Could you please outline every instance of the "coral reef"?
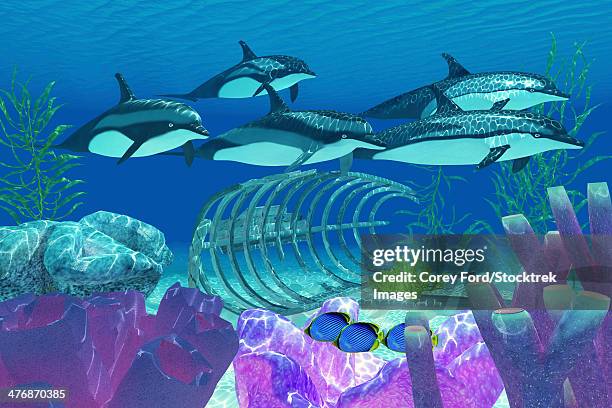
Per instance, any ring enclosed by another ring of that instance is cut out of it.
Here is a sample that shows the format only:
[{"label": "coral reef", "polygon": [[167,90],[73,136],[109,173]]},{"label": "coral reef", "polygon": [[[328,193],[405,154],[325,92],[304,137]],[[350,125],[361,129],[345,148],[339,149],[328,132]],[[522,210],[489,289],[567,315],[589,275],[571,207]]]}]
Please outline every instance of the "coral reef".
[{"label": "coral reef", "polygon": [[78,156],[67,154],[57,154],[52,150],[52,146],[70,126],[60,125],[49,131],[48,127],[60,106],[56,104],[56,98],[51,96],[55,82],[49,83],[38,98],[33,98],[28,88],[30,82],[22,83],[16,80],[16,70],[13,75],[10,90],[0,90],[0,145],[3,149],[0,166],[7,171],[0,176],[0,209],[6,212],[17,224],[31,220],[59,220],[67,217],[84,203],[80,200],[85,193],[74,188],[84,182],[81,180],[69,179],[67,173],[73,168],[79,165]]},{"label": "coral reef", "polygon": [[[422,380],[415,378],[429,375],[436,384],[434,392],[440,395],[445,407],[468,407],[481,408],[493,405],[504,387],[469,311],[450,318],[439,328],[440,344],[434,351],[428,372],[419,372],[414,375],[411,367],[422,368],[418,356],[410,354],[387,362],[369,353],[346,354],[330,344],[314,341],[288,319],[269,311],[254,309],[241,313],[237,328],[241,341],[237,357],[234,362],[237,392],[240,406],[259,407],[286,407],[290,406],[343,408],[385,406],[418,407],[431,407],[431,399],[413,402],[413,384]],[[327,300],[311,319],[324,312],[341,311],[349,314],[357,321],[359,309],[355,301],[347,297]],[[428,332],[428,352],[432,353]],[[413,319],[406,322],[417,323]]]},{"label": "coral reef", "polygon": [[[537,406],[562,407],[574,399],[579,406],[598,408],[609,407],[612,388],[610,379],[612,356],[610,341],[612,326],[609,309],[612,292],[612,205],[607,183],[593,183],[588,185],[587,195],[591,234],[590,240],[583,234],[569,196],[563,187],[548,188],[551,210],[559,230],[548,232],[541,243],[524,215],[505,216],[503,223],[511,244],[526,272],[539,274],[555,273],[559,281],[556,285],[519,285],[515,290],[511,307],[506,306],[494,287],[488,284],[474,284],[468,286],[470,300],[474,309],[474,317],[503,379],[511,407]],[[575,291],[567,282],[571,270],[575,272],[584,290]]]},{"label": "coral reef", "polygon": [[165,243],[164,235],[153,226],[127,216],[101,211],[84,217],[78,222],[33,221],[12,227],[0,227],[0,299],[9,299],[23,293],[30,292],[40,294],[58,291],[77,296],[85,296],[101,291],[139,290],[147,294],[151,292],[161,277],[162,269],[172,261],[172,255]]},{"label": "coral reef", "polygon": [[157,315],[146,314],[143,294],[133,291],[99,294],[82,300],[71,296],[62,294],[38,296],[28,294],[0,303],[0,388],[13,387],[35,383],[69,390],[69,398],[62,402],[66,408],[183,407],[203,407],[210,398],[218,381],[229,366],[238,348],[238,338],[230,323],[220,318],[219,313],[223,306],[221,299],[203,294],[196,289],[182,287],[177,283],[167,291],[160,304]]}]

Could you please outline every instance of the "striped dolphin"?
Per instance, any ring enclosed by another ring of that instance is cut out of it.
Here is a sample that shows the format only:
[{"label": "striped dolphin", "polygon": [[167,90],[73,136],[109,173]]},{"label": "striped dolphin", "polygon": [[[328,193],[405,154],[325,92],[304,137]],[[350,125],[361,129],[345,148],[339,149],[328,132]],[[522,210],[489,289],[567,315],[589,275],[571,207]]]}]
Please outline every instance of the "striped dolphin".
[{"label": "striped dolphin", "polygon": [[432,89],[433,84],[464,111],[491,109],[494,103],[509,99],[504,109],[511,110],[523,110],[542,103],[567,100],[568,96],[559,90],[551,80],[541,75],[531,73],[506,71],[502,72],[489,72],[472,74],[459,63],[450,54],[441,54],[448,64],[449,72],[447,78],[430,85],[421,87],[409,92],[401,94],[377,105],[363,112],[363,116],[383,119],[418,118],[424,118],[436,112],[436,99]]},{"label": "striped dolphin", "polygon": [[257,56],[244,41],[239,41],[243,51],[243,57],[241,62],[213,77],[187,94],[166,94],[161,96],[185,99],[194,101],[205,98],[246,98],[267,93],[263,84],[269,84],[276,90],[290,88],[291,101],[296,101],[298,94],[298,83],[303,80],[317,77],[305,62],[297,58],[283,55]]},{"label": "striped dolphin", "polygon": [[417,164],[436,165],[463,165],[476,164],[479,170],[497,161],[513,160],[513,172],[519,171],[527,165],[530,156],[547,151],[559,149],[581,149],[585,144],[568,134],[561,123],[546,116],[530,112],[503,110],[510,100],[498,101],[490,110],[464,112],[440,90],[433,86],[432,90],[437,100],[438,112],[432,116],[388,129],[378,133],[379,138],[388,145],[385,151],[368,151],[361,149],[355,152],[355,157],[379,160],[391,160]]},{"label": "striped dolphin", "polygon": [[79,128],[62,143],[54,147],[80,152],[89,152],[105,156],[120,158],[118,165],[131,157],[140,157],[154,155],[183,146],[185,158],[188,165],[192,163],[195,151],[191,140],[207,139],[209,134],[202,124],[200,115],[192,108],[182,103],[157,99],[137,99],[121,74],[115,74],[120,90],[120,99],[118,104]]},{"label": "striped dolphin", "polygon": [[384,144],[376,137],[370,124],[362,118],[353,114],[324,110],[292,111],[269,84],[264,84],[269,96],[271,107],[269,113],[261,118],[229,131],[203,144],[195,154],[199,157],[210,160],[225,161],[232,161],[261,166],[288,166],[287,171],[293,170],[301,165],[340,159],[343,171],[348,171],[352,161],[352,152],[358,148],[374,149],[384,149]]}]

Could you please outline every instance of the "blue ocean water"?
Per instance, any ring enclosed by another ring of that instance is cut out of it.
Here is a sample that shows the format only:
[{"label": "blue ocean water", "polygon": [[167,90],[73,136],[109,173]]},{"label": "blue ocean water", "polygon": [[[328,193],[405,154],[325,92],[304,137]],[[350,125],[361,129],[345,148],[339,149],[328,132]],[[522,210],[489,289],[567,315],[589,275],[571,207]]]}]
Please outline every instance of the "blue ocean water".
[{"label": "blue ocean water", "polygon": [[[30,88],[35,95],[50,81],[56,81],[55,95],[62,106],[53,123],[79,126],[117,102],[118,92],[113,73],[122,72],[138,97],[148,98],[160,93],[188,91],[224,69],[238,62],[242,54],[237,40],[245,40],[258,55],[285,54],[303,58],[319,77],[302,83],[295,109],[332,109],[357,113],[390,97],[446,77],[447,67],[440,54],[447,51],[473,72],[500,70],[521,70],[543,73],[554,32],[560,59],[572,56],[575,43],[587,42],[585,55],[593,59],[588,82],[593,85],[592,104],[601,104],[585,124],[578,138],[599,131],[607,132],[591,150],[598,154],[612,154],[610,129],[612,82],[609,71],[612,48],[612,1],[499,0],[494,2],[424,1],[325,1],[317,0],[217,1],[177,0],[171,1],[51,0],[23,1],[7,0],[0,3],[0,89],[7,89],[14,66],[19,70],[20,79],[31,78]],[[186,284],[187,248],[200,206],[217,191],[239,182],[275,173],[278,169],[222,162],[198,161],[189,169],[179,157],[156,157],[130,160],[118,167],[115,160],[87,154],[69,176],[85,180],[86,203],[73,215],[74,219],[100,209],[127,214],[155,225],[165,233],[177,258],[148,302],[153,310],[166,287],[179,280]],[[444,168],[447,174],[464,176],[469,182],[455,185],[445,200],[460,213],[471,213],[499,228],[499,222],[484,199],[494,195],[489,169],[476,172],[469,166]],[[192,105],[202,114],[205,125],[214,136],[268,112],[268,97],[235,100],[217,99],[202,100]],[[355,161],[353,169],[403,182],[413,180],[424,182],[423,172],[401,163]],[[573,187],[585,190],[587,181],[612,181],[612,160],[595,165],[576,180]],[[371,121],[377,130],[394,125],[398,121]],[[230,370],[224,389],[231,400],[233,389]],[[315,166],[321,170],[338,169],[337,161]],[[12,220],[0,211],[0,225],[12,224]],[[575,162],[576,169],[586,158]]]},{"label": "blue ocean water", "polygon": [[[588,42],[584,53],[594,60],[589,73],[593,103],[601,105],[587,122],[582,132],[608,131],[612,82],[608,72],[612,45],[612,26],[609,22],[612,1],[505,1],[470,3],[451,1],[378,2],[364,1],[189,1],[179,0],[170,2],[93,0],[86,2],[71,0],[44,0],[24,3],[10,0],[0,3],[0,34],[3,58],[0,67],[0,88],[7,88],[12,69],[17,66],[21,78],[31,77],[30,89],[35,92],[52,80],[57,81],[55,95],[62,106],[54,122],[79,126],[117,102],[118,92],[113,73],[122,72],[138,97],[150,97],[159,93],[187,91],[240,60],[241,54],[237,41],[243,38],[257,54],[284,54],[302,57],[319,77],[302,83],[295,109],[332,109],[357,113],[394,95],[446,77],[447,68],[439,53],[449,52],[471,71],[520,70],[543,72],[553,32],[556,36],[560,58],[571,56],[575,42]],[[73,217],[101,209],[129,214],[160,227],[171,241],[189,242],[199,206],[216,191],[238,182],[273,173],[279,169],[198,160],[190,169],[177,157],[159,157],[130,160],[118,167],[113,159],[88,155],[71,176],[85,179],[86,203]],[[203,117],[206,127],[215,135],[267,113],[268,101],[266,96],[249,99],[207,99],[193,104]],[[447,173],[465,176],[469,183],[460,185],[446,198],[460,213],[469,212],[498,226],[498,222],[483,199],[493,193],[487,170],[476,173],[468,166],[447,168]],[[402,181],[418,179],[418,171],[401,163],[355,161],[354,169]],[[611,162],[597,165],[580,177],[576,187],[591,181],[610,181]],[[612,149],[609,135],[604,135],[592,150],[607,155]],[[397,122],[373,121],[375,127],[380,130]],[[316,168],[337,169],[338,163],[324,163]],[[0,214],[0,224],[11,223],[6,214]]]}]

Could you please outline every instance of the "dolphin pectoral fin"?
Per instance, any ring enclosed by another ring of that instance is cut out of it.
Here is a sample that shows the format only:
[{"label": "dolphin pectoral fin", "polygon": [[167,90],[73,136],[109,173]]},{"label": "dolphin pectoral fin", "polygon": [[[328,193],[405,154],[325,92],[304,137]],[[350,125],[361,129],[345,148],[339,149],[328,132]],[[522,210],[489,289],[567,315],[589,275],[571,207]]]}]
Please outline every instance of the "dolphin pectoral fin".
[{"label": "dolphin pectoral fin", "polygon": [[193,142],[191,140],[186,142],[183,146],[184,156],[186,164],[190,167],[192,165],[195,155],[195,149],[193,145]]},{"label": "dolphin pectoral fin", "polygon": [[492,148],[491,149],[487,156],[477,165],[477,169],[479,170],[495,162],[500,159],[505,152],[510,148],[510,145],[504,145]]},{"label": "dolphin pectoral fin", "polygon": [[285,173],[288,173],[293,171],[303,164],[315,154],[318,149],[318,147],[311,145],[311,146],[308,150],[303,152],[294,162],[285,169]]},{"label": "dolphin pectoral fin", "polygon": [[341,175],[347,175],[350,170],[352,166],[353,158],[353,153],[351,152],[344,156],[339,159],[340,161],[340,169]]},{"label": "dolphin pectoral fin", "polygon": [[257,89],[252,96],[254,97],[259,95],[265,88],[266,83],[262,83]]},{"label": "dolphin pectoral fin", "polygon": [[507,104],[510,100],[508,97],[507,99],[505,99],[495,102],[490,110],[493,112],[497,112],[502,111]]},{"label": "dolphin pectoral fin", "polygon": [[123,155],[119,160],[117,163],[118,165],[123,163],[124,162],[129,158],[141,147],[143,142],[133,142]]},{"label": "dolphin pectoral fin", "polygon": [[297,100],[299,90],[298,86],[298,82],[290,87],[290,94],[291,102],[295,102],[296,98]]},{"label": "dolphin pectoral fin", "polygon": [[516,173],[520,171],[526,167],[530,159],[530,155],[526,157],[520,158],[513,160],[512,171],[514,173]]}]

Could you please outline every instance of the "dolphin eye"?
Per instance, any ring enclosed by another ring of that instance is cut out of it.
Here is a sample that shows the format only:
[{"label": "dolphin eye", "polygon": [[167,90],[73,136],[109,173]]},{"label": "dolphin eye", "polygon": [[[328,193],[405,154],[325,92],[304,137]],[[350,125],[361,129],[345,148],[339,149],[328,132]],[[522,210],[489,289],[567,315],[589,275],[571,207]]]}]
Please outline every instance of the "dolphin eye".
[{"label": "dolphin eye", "polygon": [[168,127],[172,128],[174,125],[171,121],[169,124],[168,122]]},{"label": "dolphin eye", "polygon": [[541,134],[540,133],[536,133],[533,135],[536,139],[537,138],[541,137]]},{"label": "dolphin eye", "polygon": [[342,139],[346,139],[347,137],[347,135],[346,134],[342,134],[342,137],[341,135]]}]

